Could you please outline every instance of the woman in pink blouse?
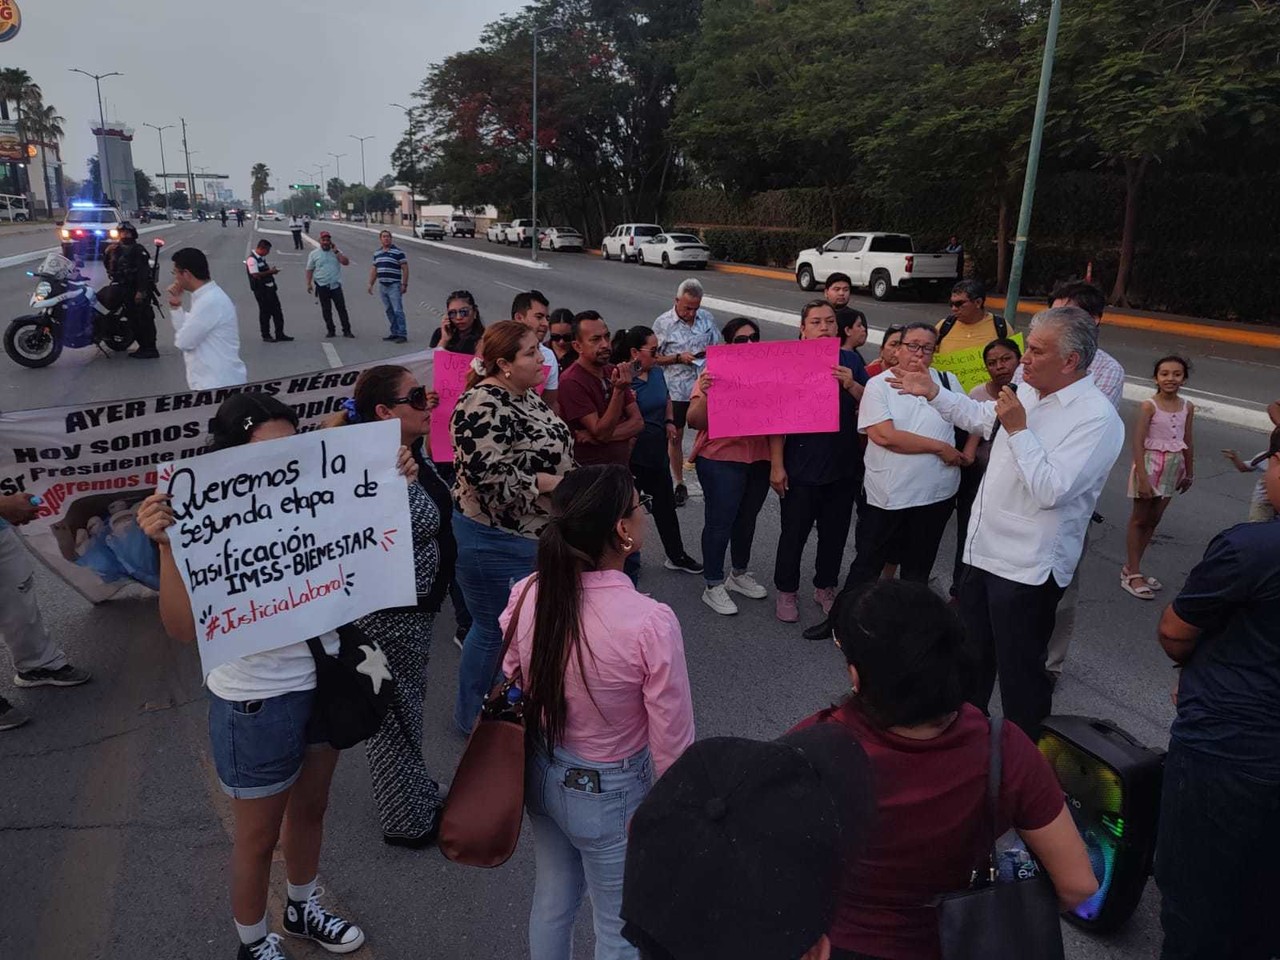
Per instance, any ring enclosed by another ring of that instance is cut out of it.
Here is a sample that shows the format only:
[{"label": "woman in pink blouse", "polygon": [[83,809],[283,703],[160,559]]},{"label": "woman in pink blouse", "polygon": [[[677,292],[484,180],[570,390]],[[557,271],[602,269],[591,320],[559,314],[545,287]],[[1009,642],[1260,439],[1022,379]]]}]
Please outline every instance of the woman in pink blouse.
[{"label": "woman in pink blouse", "polygon": [[525,793],[536,849],[536,881],[529,926],[531,960],[570,960],[574,919],[585,888],[591,895],[598,960],[636,958],[639,954],[622,936],[620,915],[628,821],[651,786],[694,739],[692,707],[680,626],[671,608],[638,592],[623,571],[624,560],[643,546],[647,498],[639,497],[626,466],[585,466],[567,474],[553,493],[550,521],[540,535],[535,573],[516,584],[501,619],[504,630],[514,616],[517,624],[502,670],[524,688],[530,747]]}]

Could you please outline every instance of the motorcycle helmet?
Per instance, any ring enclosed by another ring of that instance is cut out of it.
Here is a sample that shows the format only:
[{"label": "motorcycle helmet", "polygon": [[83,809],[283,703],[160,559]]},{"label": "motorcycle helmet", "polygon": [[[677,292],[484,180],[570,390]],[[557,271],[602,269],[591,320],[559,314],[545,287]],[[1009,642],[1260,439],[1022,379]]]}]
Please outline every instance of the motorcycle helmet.
[{"label": "motorcycle helmet", "polygon": [[129,221],[122,221],[118,229],[118,233],[122,237],[127,233],[136,241],[139,235],[135,226]]}]

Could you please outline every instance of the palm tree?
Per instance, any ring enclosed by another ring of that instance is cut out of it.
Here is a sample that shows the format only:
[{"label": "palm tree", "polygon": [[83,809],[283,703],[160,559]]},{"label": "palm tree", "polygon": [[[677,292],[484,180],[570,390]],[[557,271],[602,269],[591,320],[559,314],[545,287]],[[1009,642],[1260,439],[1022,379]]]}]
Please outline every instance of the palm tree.
[{"label": "palm tree", "polygon": [[269,182],[271,172],[265,163],[260,162],[254,164],[251,170],[251,198],[257,213],[263,213],[263,198],[270,189]]},{"label": "palm tree", "polygon": [[[25,141],[23,123],[23,106],[33,98],[40,99],[41,90],[24,68],[5,68],[0,70],[0,119],[9,120],[8,103],[13,100],[16,110],[18,140]],[[21,184],[18,178],[16,164],[10,163],[10,174],[13,178],[15,192],[21,190]]]},{"label": "palm tree", "polygon": [[41,103],[29,105],[26,126],[28,136],[39,143],[44,191],[51,217],[54,209],[55,193],[50,183],[47,161],[47,143],[58,143],[65,133],[64,126],[65,118],[58,114],[56,107]]}]

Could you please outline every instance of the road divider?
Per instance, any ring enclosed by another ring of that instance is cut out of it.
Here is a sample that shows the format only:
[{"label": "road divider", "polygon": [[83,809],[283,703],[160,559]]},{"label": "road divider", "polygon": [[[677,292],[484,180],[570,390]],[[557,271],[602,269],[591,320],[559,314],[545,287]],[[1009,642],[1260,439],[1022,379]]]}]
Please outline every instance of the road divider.
[{"label": "road divider", "polygon": [[504,263],[530,269],[542,270],[551,269],[550,264],[544,261],[531,261],[509,256],[447,245],[438,241],[427,241],[392,230],[388,227],[368,227],[351,224],[340,221],[333,221],[332,226],[378,234],[384,229],[391,230],[394,239],[398,242],[407,242],[423,248],[475,257]]}]

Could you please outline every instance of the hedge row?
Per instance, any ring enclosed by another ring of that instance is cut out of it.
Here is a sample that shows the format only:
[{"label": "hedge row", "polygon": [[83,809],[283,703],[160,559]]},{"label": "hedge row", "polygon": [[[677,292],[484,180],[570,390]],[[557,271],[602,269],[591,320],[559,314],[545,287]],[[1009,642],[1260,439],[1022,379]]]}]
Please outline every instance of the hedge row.
[{"label": "hedge row", "polygon": [[754,228],[729,228],[709,227],[698,231],[711,250],[711,255],[714,260],[788,268],[792,265],[798,252],[828,239],[829,234],[799,230],[769,230]]}]

